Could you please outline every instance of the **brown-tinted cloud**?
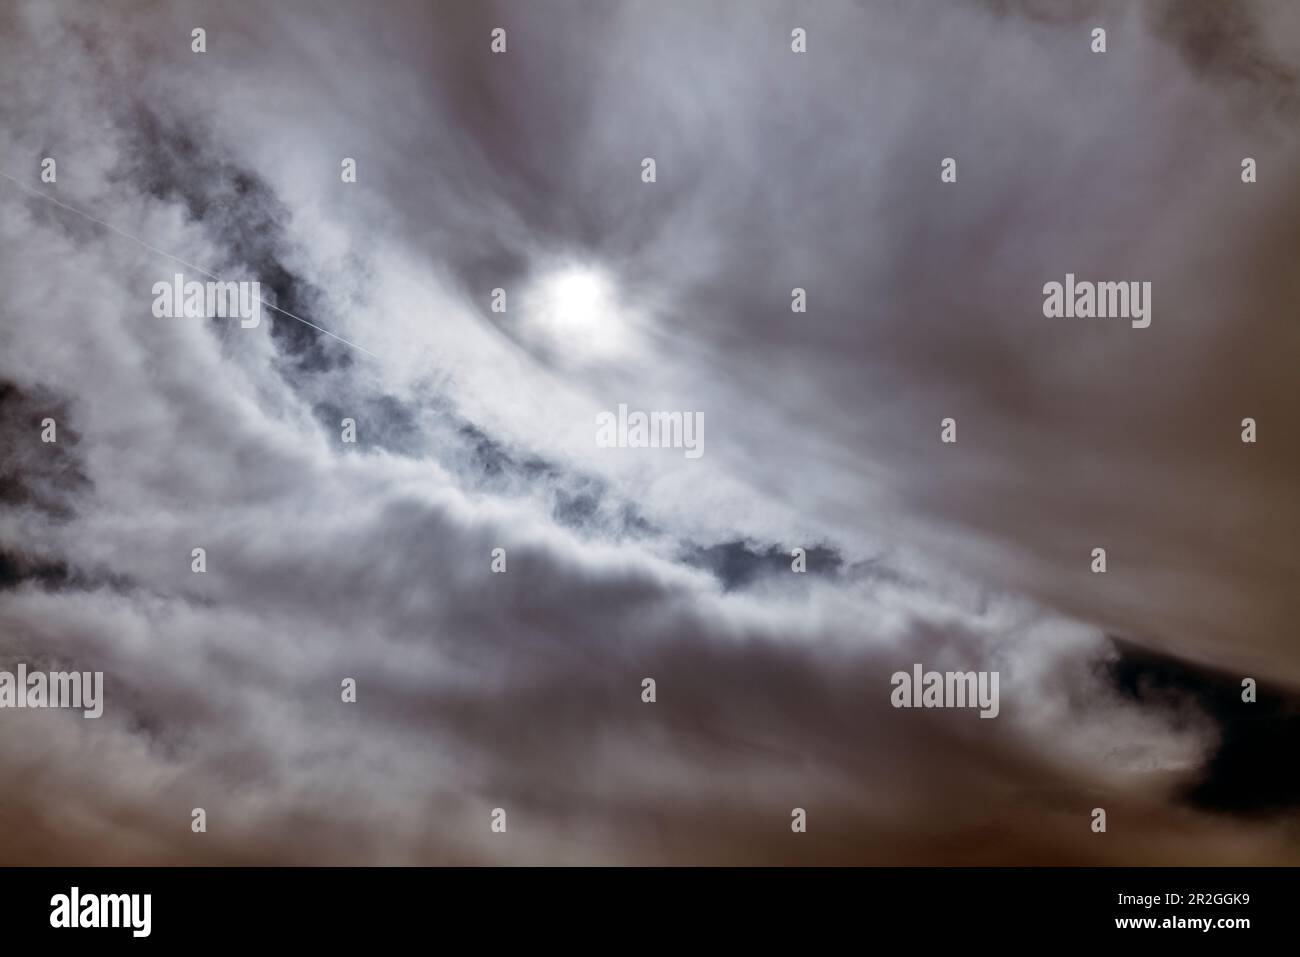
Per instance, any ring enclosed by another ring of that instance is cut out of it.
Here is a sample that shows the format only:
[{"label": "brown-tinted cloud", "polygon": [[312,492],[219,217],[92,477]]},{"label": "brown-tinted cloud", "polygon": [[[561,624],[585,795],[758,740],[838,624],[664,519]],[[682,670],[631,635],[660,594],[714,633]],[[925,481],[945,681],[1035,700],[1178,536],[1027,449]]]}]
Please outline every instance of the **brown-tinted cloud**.
[{"label": "brown-tinted cloud", "polygon": [[[47,151],[60,156],[58,198],[165,251],[233,277],[259,276],[280,305],[373,351],[367,357],[279,315],[258,332],[153,319],[148,290],[176,264],[10,183],[0,181],[0,274],[11,293],[0,314],[0,414],[8,495],[0,527],[0,659],[105,670],[105,718],[0,711],[0,821],[23,836],[0,850],[6,863],[1293,863],[1292,805],[1212,798],[1284,753],[1286,734],[1246,748],[1227,688],[1246,673],[1260,680],[1260,711],[1286,719],[1300,672],[1294,649],[1296,398],[1296,141],[1287,126],[1293,65],[1270,32],[1289,15],[1262,2],[1225,15],[1206,7],[1002,4],[388,4],[370,6],[111,4],[77,17],[30,2],[5,15],[2,172],[26,176]],[[637,348],[603,365],[530,337],[531,280],[568,261],[600,265],[639,324]],[[709,445],[702,460],[592,453],[587,410],[672,402],[705,412]],[[1041,286],[1067,273],[1154,283],[1152,327],[1044,320]],[[1001,672],[1001,715],[891,708],[890,675],[913,664]],[[46,404],[69,443],[44,448],[30,420]],[[1106,17],[1111,52],[1088,51],[1093,11]],[[792,546],[809,547],[811,575],[785,573]],[[336,423],[355,415],[362,442],[342,446]],[[359,183],[340,187],[340,157],[358,158]],[[1091,547],[1110,550],[1107,576],[1087,571]],[[487,31],[508,27],[509,54],[492,55]],[[958,445],[937,442],[941,417],[958,419]],[[510,313],[486,309],[494,286],[510,289]],[[189,53],[191,27],[208,29],[209,54]],[[1238,441],[1244,415],[1259,419],[1261,442]],[[809,29],[809,54],[789,53],[794,25]],[[509,811],[508,836],[488,832],[489,811]],[[958,158],[958,183],[939,183],[941,157]],[[790,312],[790,287],[808,288],[809,312]],[[790,833],[791,807],[808,809],[809,833]],[[1240,183],[1244,155],[1259,159],[1260,182]],[[659,160],[659,183],[638,181],[645,155]],[[194,806],[209,811],[208,834],[188,830]],[[1109,810],[1106,836],[1088,829],[1095,806]],[[358,680],[357,704],[340,702],[341,677]],[[207,573],[189,571],[195,544],[208,551]],[[508,573],[489,571],[496,546],[508,548]],[[657,703],[639,700],[644,676],[658,681]]]}]

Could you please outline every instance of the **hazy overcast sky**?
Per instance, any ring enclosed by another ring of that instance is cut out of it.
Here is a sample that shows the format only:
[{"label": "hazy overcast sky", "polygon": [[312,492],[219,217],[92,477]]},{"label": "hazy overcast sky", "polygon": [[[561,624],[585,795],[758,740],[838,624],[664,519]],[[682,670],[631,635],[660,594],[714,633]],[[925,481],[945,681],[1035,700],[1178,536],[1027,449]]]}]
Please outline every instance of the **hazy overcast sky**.
[{"label": "hazy overcast sky", "polygon": [[[1300,569],[1300,324],[1300,6],[1287,2],[485,2],[0,2],[0,665],[104,671],[105,715],[0,710],[0,860],[9,863],[1297,863]],[[205,277],[168,256],[230,280],[259,280],[268,303],[261,324],[153,316],[154,282]],[[913,667],[1000,672],[1000,715],[890,707],[891,673]],[[1042,286],[1066,277],[1152,283],[1152,324],[1044,318]],[[595,419],[618,406],[702,414],[705,452],[598,447]],[[1259,681],[1259,701],[1240,702],[1241,678]],[[492,809],[508,811],[507,834],[489,831]],[[808,833],[790,832],[794,807],[807,809]],[[1107,574],[1089,570],[1093,548],[1107,549]],[[58,443],[41,443],[43,418],[57,419]],[[793,548],[808,550],[808,573],[791,572]],[[357,444],[340,441],[342,418],[356,420]],[[1242,183],[1242,158],[1257,160],[1258,182]],[[42,158],[57,160],[57,182],[41,182]]]}]

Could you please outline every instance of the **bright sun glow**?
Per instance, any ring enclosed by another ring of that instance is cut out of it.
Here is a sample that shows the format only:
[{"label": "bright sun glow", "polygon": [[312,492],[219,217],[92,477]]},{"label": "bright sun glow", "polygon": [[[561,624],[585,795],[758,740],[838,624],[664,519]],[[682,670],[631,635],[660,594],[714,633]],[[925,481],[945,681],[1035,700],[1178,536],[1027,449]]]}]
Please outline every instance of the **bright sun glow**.
[{"label": "bright sun glow", "polygon": [[612,283],[602,272],[586,268],[568,268],[543,279],[539,284],[536,312],[533,317],[532,331],[545,339],[548,345],[565,355],[582,359],[610,359],[626,351],[630,343],[630,331],[626,317],[619,305]]}]

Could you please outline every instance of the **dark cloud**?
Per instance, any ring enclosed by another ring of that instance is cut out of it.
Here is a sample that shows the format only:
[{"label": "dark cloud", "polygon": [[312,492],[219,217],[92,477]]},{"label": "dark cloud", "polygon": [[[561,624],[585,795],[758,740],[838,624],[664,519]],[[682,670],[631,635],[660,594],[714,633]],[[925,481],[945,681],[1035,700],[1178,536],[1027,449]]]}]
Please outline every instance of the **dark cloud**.
[{"label": "dark cloud", "polygon": [[[319,324],[324,304],[323,291],[299,275],[285,262],[283,250],[290,244],[293,226],[290,212],[261,178],[231,161],[210,135],[176,121],[169,121],[142,105],[126,113],[121,129],[127,141],[120,168],[110,173],[109,180],[163,202],[182,204],[188,218],[199,224],[226,257],[220,262],[202,265],[219,278],[261,282],[261,298],[285,313]],[[323,372],[352,362],[349,351],[311,326],[277,312],[263,310],[275,341],[291,359],[291,367],[299,371]],[[186,278],[206,281],[206,275],[191,275]]]},{"label": "dark cloud", "polygon": [[1215,3],[1210,0],[1163,0],[1149,7],[1148,14],[1158,35],[1171,41],[1189,66],[1207,81],[1228,81],[1240,84],[1262,109],[1293,118],[1300,107],[1300,75],[1295,64],[1285,62],[1269,48],[1266,35],[1267,23],[1260,14],[1268,5]]},{"label": "dark cloud", "polygon": [[70,571],[66,563],[60,560],[45,560],[37,556],[27,556],[19,553],[0,550],[0,590],[13,588],[25,582],[35,582],[46,588],[56,588],[66,585],[70,579]]},{"label": "dark cloud", "polygon": [[1278,755],[1293,752],[1300,741],[1300,695],[1256,677],[1251,701],[1244,700],[1243,676],[1197,666],[1174,657],[1149,651],[1129,642],[1117,642],[1121,655],[1108,665],[1117,687],[1129,698],[1141,703],[1174,706],[1190,704],[1213,719],[1218,727],[1218,745],[1204,766],[1203,774],[1186,789],[1186,799],[1194,805],[1214,811],[1258,815],[1290,811],[1300,804],[1300,774],[1292,762],[1277,760]]},{"label": "dark cloud", "polygon": [[[766,548],[757,548],[743,541],[733,541],[704,547],[697,547],[687,552],[683,559],[688,563],[709,569],[720,579],[727,590],[744,587],[759,579],[783,576],[792,570],[792,550],[773,545]],[[834,575],[842,566],[842,559],[833,549],[817,545],[805,549],[806,573],[816,575]]]},{"label": "dark cloud", "polygon": [[[0,434],[5,440],[0,450],[0,505],[32,507],[56,519],[70,517],[75,496],[88,490],[91,484],[78,459],[77,450],[81,437],[73,424],[67,400],[38,385],[23,390],[13,382],[0,379]],[[47,419],[54,419],[54,442],[46,442],[42,439]]]}]

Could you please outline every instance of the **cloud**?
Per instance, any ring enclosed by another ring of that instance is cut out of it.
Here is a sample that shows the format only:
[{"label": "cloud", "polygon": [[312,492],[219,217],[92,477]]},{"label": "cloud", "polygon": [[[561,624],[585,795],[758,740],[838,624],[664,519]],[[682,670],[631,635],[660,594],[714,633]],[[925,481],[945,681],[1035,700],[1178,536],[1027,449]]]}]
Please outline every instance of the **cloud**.
[{"label": "cloud", "polygon": [[[1232,762],[1240,718],[1196,681],[1153,696],[1130,678],[1157,651],[1179,669],[1258,673],[1270,709],[1284,708],[1300,677],[1287,626],[1295,620],[1293,326],[1296,203],[1284,53],[1266,46],[1271,5],[1240,21],[1109,8],[1112,51],[1097,60],[1076,17],[1041,17],[1035,5],[825,4],[433,5],[387,2],[362,11],[292,5],[107,4],[76,17],[29,2],[15,7],[0,41],[7,143],[0,182],[0,279],[12,293],[0,307],[0,657],[105,671],[107,711],[97,722],[44,711],[0,714],[18,733],[0,737],[5,813],[25,836],[0,852],[10,862],[1284,863],[1296,854],[1279,836],[1289,803],[1237,818],[1204,812]],[[278,312],[257,328],[152,318],[150,285],[182,268],[159,251],[230,278],[260,279],[269,302],[365,348],[364,353]],[[636,325],[636,351],[596,357],[527,332],[553,306],[532,293],[575,262],[609,277],[610,321]],[[1152,280],[1156,315],[1149,330],[1045,322],[1040,285],[1067,272]],[[620,404],[702,412],[710,434],[705,457],[594,446],[594,413]],[[890,674],[920,661],[928,668],[1001,672],[1001,716],[890,708]],[[1233,105],[1251,88],[1267,88],[1271,109],[1241,113]],[[41,155],[60,158],[53,189],[32,174]],[[1241,416],[1259,417],[1261,443],[1238,442]],[[1241,155],[1259,158],[1261,182],[1240,184]],[[1112,833],[1090,834],[1088,814],[1107,806]],[[510,812],[506,839],[487,830],[492,807]],[[790,834],[790,808],[809,809],[809,834]],[[60,443],[41,444],[37,422],[57,417]],[[955,447],[936,441],[943,416],[959,421]],[[1111,555],[1106,577],[1087,571],[1096,544]],[[958,184],[939,183],[941,157],[958,158]],[[510,52],[493,56],[487,34],[505,25]],[[788,51],[796,12],[811,53]],[[808,549],[808,575],[788,571],[793,547]],[[190,53],[191,27],[207,29],[209,53]],[[791,287],[808,289],[809,312],[790,312]],[[208,810],[209,833],[190,833],[191,808]],[[658,159],[658,183],[640,182],[642,157]],[[343,156],[357,159],[358,183],[339,182]],[[357,704],[340,701],[342,678],[357,680]],[[341,441],[342,418],[357,420],[358,444]],[[506,314],[489,309],[494,287],[509,292]],[[1207,62],[1203,36],[1232,40]],[[206,549],[207,572],[191,572],[192,548]]]}]

